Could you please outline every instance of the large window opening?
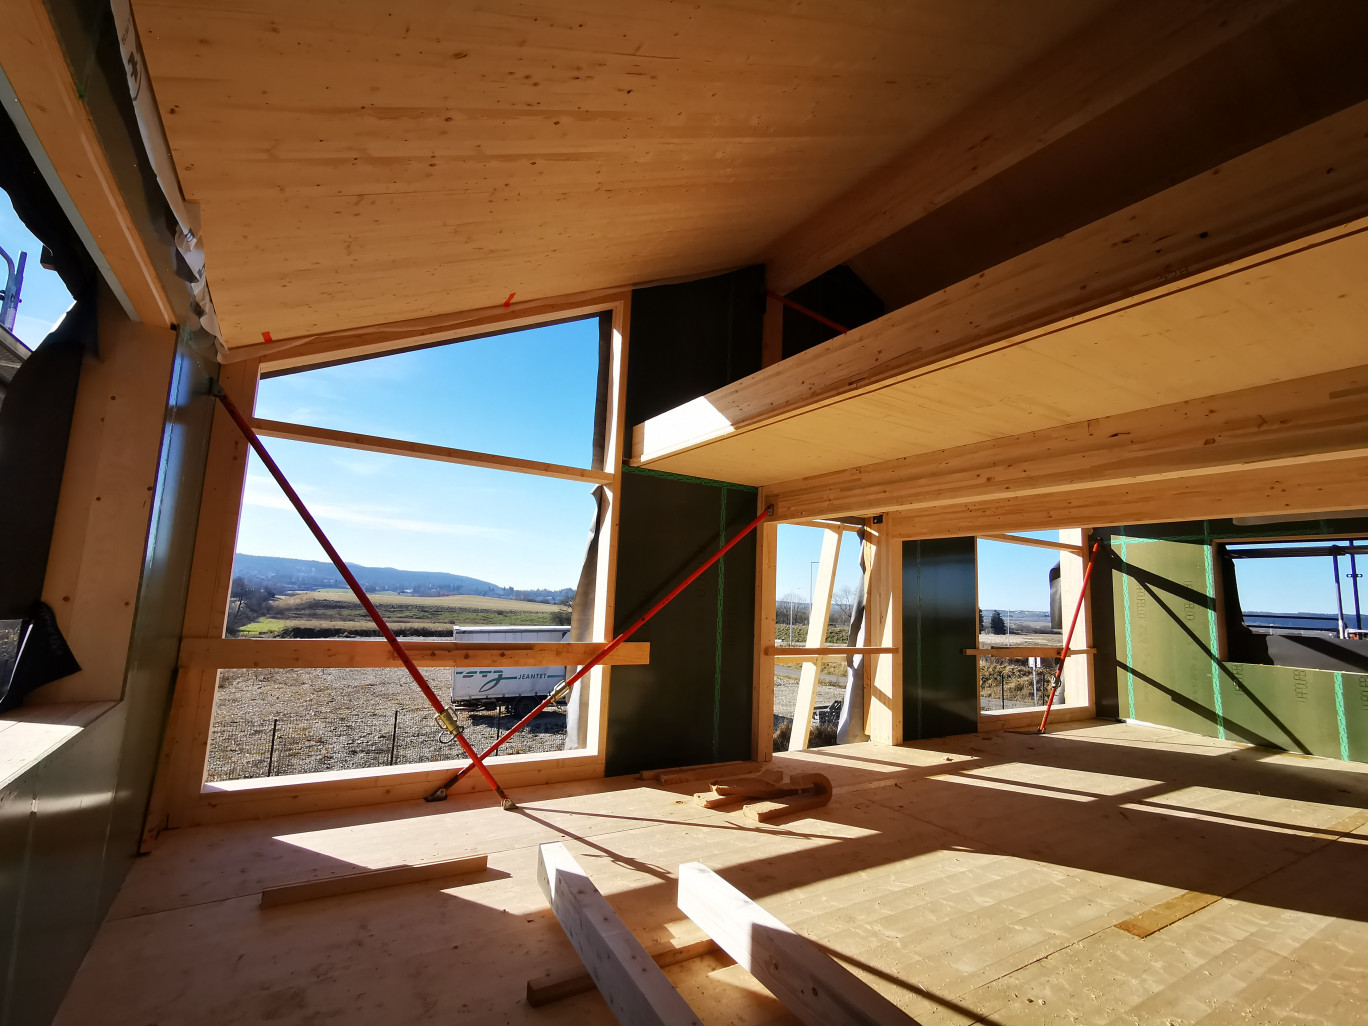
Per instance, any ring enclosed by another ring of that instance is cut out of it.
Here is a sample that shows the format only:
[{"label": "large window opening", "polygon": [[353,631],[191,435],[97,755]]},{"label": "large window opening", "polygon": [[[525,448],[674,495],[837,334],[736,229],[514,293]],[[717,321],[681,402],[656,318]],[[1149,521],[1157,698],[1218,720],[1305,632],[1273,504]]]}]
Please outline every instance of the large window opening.
[{"label": "large window opening", "polygon": [[[1070,558],[1058,531],[1040,531],[1020,536],[1039,544],[981,538],[977,539],[978,617],[978,664],[980,713],[1000,713],[1038,709],[1046,705],[1059,661],[1058,657],[1077,598],[1077,590],[1065,588],[1062,560]],[[1056,706],[1086,700],[1086,695],[1071,694],[1067,676],[1055,698]],[[1071,649],[1080,649],[1084,635],[1076,633]]]},{"label": "large window opening", "polygon": [[[864,583],[861,565],[861,542],[858,529],[848,525],[812,526],[781,524],[777,530],[776,557],[775,650],[854,646],[851,632],[852,622]],[[773,747],[776,752],[794,749],[795,718],[801,704],[806,711],[808,730],[806,747],[835,745],[850,674],[849,658],[838,656],[804,659],[799,654],[787,653],[776,657],[774,672]],[[804,747],[800,730],[797,747]]]},{"label": "large window opening", "polygon": [[[599,520],[607,413],[603,366],[608,314],[268,377],[259,382],[255,420],[273,457],[394,631],[414,648],[437,640],[497,643],[592,640],[592,608],[575,609],[575,594],[586,572],[587,544]],[[206,772],[209,782],[440,761],[461,757],[409,675],[400,668],[301,666],[219,670]],[[287,642],[376,640],[379,632],[263,465],[252,457],[247,468],[224,633],[228,639]],[[425,666],[423,677],[452,706],[472,745],[481,750],[545,697],[575,666]],[[499,753],[515,755],[566,749],[568,711],[563,703],[550,708]]]},{"label": "large window opening", "polygon": [[1358,672],[1368,671],[1368,590],[1363,587],[1363,572],[1368,569],[1368,538],[1342,538],[1316,541],[1296,540],[1224,544],[1217,547],[1222,573],[1227,655],[1232,661]]}]

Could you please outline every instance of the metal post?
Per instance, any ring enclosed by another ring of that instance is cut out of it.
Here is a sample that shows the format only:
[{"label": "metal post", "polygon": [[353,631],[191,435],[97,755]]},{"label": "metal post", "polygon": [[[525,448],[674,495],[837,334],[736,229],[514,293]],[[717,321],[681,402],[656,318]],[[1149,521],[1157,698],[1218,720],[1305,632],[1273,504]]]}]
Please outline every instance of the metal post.
[{"label": "metal post", "polygon": [[273,762],[276,743],[278,724],[278,718],[274,718],[273,721],[268,757],[268,766],[266,776],[269,777],[273,775]]},{"label": "metal post", "polygon": [[394,713],[391,744],[389,760],[389,765],[395,765],[397,741],[397,729],[399,710],[395,709]]},{"label": "metal post", "polygon": [[1331,554],[1337,604],[1337,638],[1345,639],[1346,633],[1339,567],[1337,552],[1332,550]]},{"label": "metal post", "polygon": [[1356,569],[1355,542],[1351,540],[1349,549],[1350,571],[1350,578],[1352,582],[1355,617],[1357,631],[1362,631],[1362,622],[1359,589],[1358,580],[1360,576]]}]

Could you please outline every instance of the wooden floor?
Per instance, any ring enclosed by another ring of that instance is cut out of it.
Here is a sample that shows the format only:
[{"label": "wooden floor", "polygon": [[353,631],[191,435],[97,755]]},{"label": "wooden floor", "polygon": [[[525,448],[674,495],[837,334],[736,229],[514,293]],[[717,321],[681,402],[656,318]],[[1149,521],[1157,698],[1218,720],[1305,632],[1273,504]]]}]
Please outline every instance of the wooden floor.
[{"label": "wooden floor", "polygon": [[[684,861],[699,859],[855,971],[922,1023],[1368,1023],[1368,766],[1275,753],[1154,727],[1090,722],[1044,736],[1003,733],[965,736],[899,748],[853,745],[777,757],[779,765],[825,771],[837,789],[832,804],[812,815],[760,827],[736,813],[703,810],[688,801],[695,784],[672,788],[626,779],[524,789],[518,813],[501,812],[480,796],[434,805],[415,803],[170,832],[129,876],[56,1021],[63,1026],[213,1024],[583,1023],[612,1021],[596,992],[534,1010],[522,1000],[526,981],[578,968],[576,958],[540,894],[534,871],[537,843],[560,838],[644,943],[699,938],[675,907],[675,870]],[[260,888],[334,874],[488,852],[489,870],[466,881],[438,881],[260,910]],[[666,970],[705,1024],[796,1022],[740,968],[707,956]],[[1143,939],[1117,926],[1137,918],[1159,929]]]}]

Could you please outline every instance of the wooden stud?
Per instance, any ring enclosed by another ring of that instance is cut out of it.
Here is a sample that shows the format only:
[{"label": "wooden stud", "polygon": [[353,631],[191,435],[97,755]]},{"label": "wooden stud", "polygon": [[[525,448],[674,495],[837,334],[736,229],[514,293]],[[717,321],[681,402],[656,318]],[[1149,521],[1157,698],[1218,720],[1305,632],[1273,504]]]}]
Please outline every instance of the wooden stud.
[{"label": "wooden stud", "polygon": [[[757,538],[755,602],[756,614],[752,707],[753,737],[752,750],[754,759],[760,762],[770,761],[773,753],[775,662],[769,650],[776,636],[777,566],[777,525],[768,521],[761,524],[756,533]],[[767,508],[768,502],[763,490],[758,498],[759,509]]]},{"label": "wooden stud", "polygon": [[772,656],[777,661],[799,661],[810,662],[832,657],[843,657],[857,655],[876,655],[893,653],[895,649],[883,647],[822,647],[809,650],[805,648],[773,645],[765,647],[765,654]]},{"label": "wooden stud", "polygon": [[700,1026],[699,1020],[647,952],[625,926],[562,843],[552,842],[539,845],[538,881],[542,891],[600,993],[619,1022],[635,1024],[670,1024]]},{"label": "wooden stud", "polygon": [[[182,632],[187,637],[222,636],[227,616],[234,554],[247,462],[247,443],[222,407],[216,407],[213,417]],[[149,845],[159,831],[184,819],[198,801],[202,785],[217,681],[216,671],[183,667],[178,673],[143,836],[143,846]],[[220,369],[219,383],[244,410],[251,411],[257,383],[257,365],[252,361]]]},{"label": "wooden stud", "polygon": [[303,442],[319,443],[384,454],[420,458],[461,465],[516,472],[559,479],[606,484],[612,481],[613,475],[607,472],[510,457],[351,432],[268,420],[253,420],[253,426],[259,435]]},{"label": "wooden stud", "polygon": [[815,1026],[885,1026],[910,1024],[914,1021],[884,997],[698,861],[680,865],[678,907],[805,1023]]},{"label": "wooden stud", "polygon": [[[385,641],[362,639],[280,640],[205,638],[184,638],[181,645],[180,665],[204,669],[258,669],[339,667],[394,667],[403,665]],[[420,640],[404,642],[407,651],[418,666],[578,666],[586,662],[604,646],[602,642],[520,643],[475,643]],[[605,658],[604,665],[646,665],[649,661],[649,642],[625,642]]]},{"label": "wooden stud", "polygon": [[901,744],[903,736],[903,699],[901,643],[901,539],[889,529],[893,526],[885,516],[881,524],[869,523],[866,532],[865,564],[868,569],[866,606],[867,638],[882,647],[893,649],[893,653],[877,655],[866,661],[865,674],[868,705],[866,715],[867,731],[872,741],[890,745]]},{"label": "wooden stud", "polygon": [[259,908],[270,908],[311,900],[334,897],[450,877],[484,872],[487,868],[487,856],[480,855],[432,863],[389,867],[266,888],[261,891]]},{"label": "wooden stud", "polygon": [[[824,647],[843,531],[838,528],[825,528],[814,590],[810,598],[808,633],[805,647],[819,649]],[[817,684],[820,666],[817,662],[805,661],[801,669],[788,751],[800,751],[807,748],[815,705]]]},{"label": "wooden stud", "polygon": [[[1065,662],[1063,673],[1064,701],[1055,705],[1077,706],[1095,710],[1095,690],[1093,686],[1093,672],[1095,649],[1088,647],[1093,643],[1092,618],[1092,583],[1086,593],[1082,592],[1083,578],[1087,561],[1090,532],[1079,528],[1060,530],[1060,539],[1078,545],[1077,553],[1060,552],[1060,588],[1063,631],[1068,629],[1068,619],[1072,614],[1081,592],[1083,600],[1073,635],[1069,658]],[[1094,580],[1100,582],[1107,579],[1096,566]],[[1105,553],[1099,551],[1098,560],[1105,558]]]},{"label": "wooden stud", "polygon": [[1060,541],[1029,538],[1003,533],[989,533],[976,536],[981,540],[993,541],[1054,550],[1080,555],[1084,554],[1080,546]]}]

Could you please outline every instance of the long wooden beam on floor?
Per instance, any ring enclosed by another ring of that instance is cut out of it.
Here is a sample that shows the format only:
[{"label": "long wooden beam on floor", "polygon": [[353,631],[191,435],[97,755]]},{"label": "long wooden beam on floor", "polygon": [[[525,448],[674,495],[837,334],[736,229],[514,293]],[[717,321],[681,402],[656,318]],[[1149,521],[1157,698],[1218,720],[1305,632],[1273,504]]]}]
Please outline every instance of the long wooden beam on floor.
[{"label": "long wooden beam on floor", "polygon": [[837,199],[789,231],[772,246],[766,260],[769,287],[785,294],[964,194],[1145,90],[1166,76],[1230,40],[1287,4],[1281,1],[1252,3],[1235,0],[1200,6],[1178,0],[1157,0],[1148,4],[1114,6],[943,127],[871,173]]},{"label": "long wooden beam on floor", "polygon": [[[896,509],[936,509],[955,502],[983,502],[1066,491],[1203,476],[1244,469],[1287,467],[1303,461],[1350,456],[1368,451],[1368,365],[1348,369],[913,456],[773,486],[765,490],[779,520],[805,519],[819,512],[862,515]],[[1012,538],[1014,542],[1058,547],[1058,543]]]},{"label": "long wooden beam on floor", "polygon": [[423,864],[388,867],[291,884],[279,885],[262,889],[260,896],[260,908],[268,908],[324,898],[328,898],[450,877],[481,873],[487,869],[487,855],[474,856]]},{"label": "long wooden beam on floor", "polygon": [[804,1022],[816,1026],[873,1026],[877,1024],[916,1025],[909,1016],[700,862],[691,862],[679,866],[678,907]]},{"label": "long wooden beam on floor", "polygon": [[[181,642],[180,666],[204,669],[266,669],[340,667],[381,668],[403,665],[389,645],[380,639],[274,640],[227,638],[186,638]],[[420,640],[403,642],[416,665],[432,667],[459,666],[581,666],[603,648],[602,642],[520,643],[475,643]],[[620,644],[600,665],[646,665],[649,661],[649,642]]]},{"label": "long wooden beam on floor", "polygon": [[1334,230],[1368,213],[1368,102],[1325,119],[944,290],[635,427],[632,462],[682,473],[702,473],[755,485],[784,479],[769,475],[776,446],[801,447],[795,437],[769,439],[757,432],[776,424],[791,436],[794,419],[833,406],[878,392],[962,362],[970,353],[978,356],[1042,339],[1065,325],[1092,317],[1111,304],[1118,309],[1171,294],[1259,266],[1272,254],[1301,252],[1304,240],[1320,232],[1338,238]]},{"label": "long wooden beam on floor", "polygon": [[668,1026],[702,1026],[696,1016],[653,959],[622,922],[560,841],[540,844],[538,863],[538,880],[543,893],[608,1006],[620,1023]]}]

